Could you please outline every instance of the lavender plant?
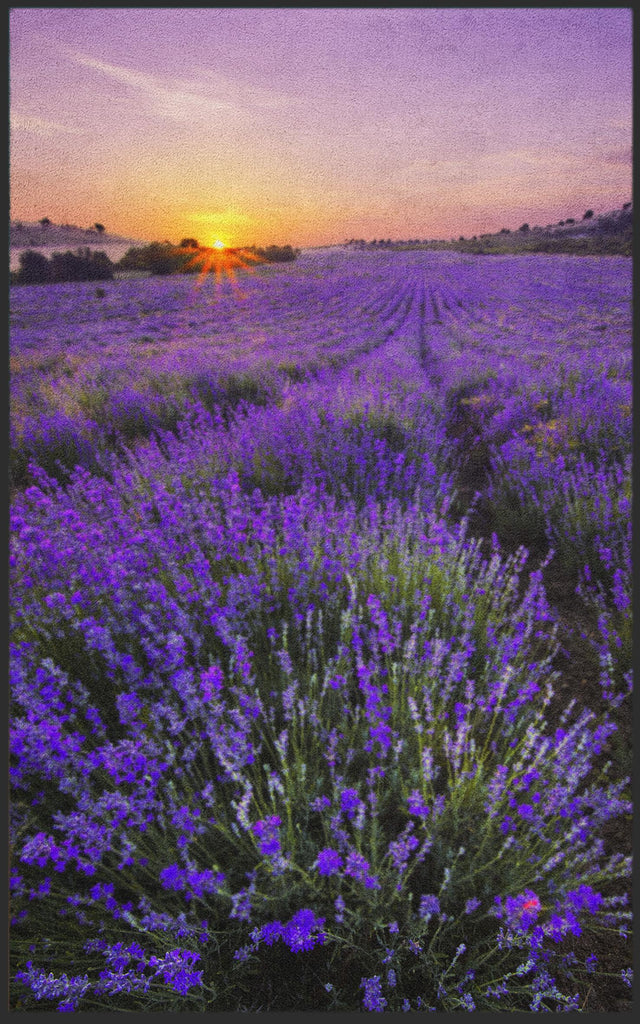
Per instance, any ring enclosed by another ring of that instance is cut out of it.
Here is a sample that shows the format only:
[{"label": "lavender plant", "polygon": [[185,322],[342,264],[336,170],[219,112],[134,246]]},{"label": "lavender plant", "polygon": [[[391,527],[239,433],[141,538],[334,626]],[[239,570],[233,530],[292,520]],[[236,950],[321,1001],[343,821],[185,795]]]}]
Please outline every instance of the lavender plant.
[{"label": "lavender plant", "polygon": [[[625,780],[615,781],[592,763],[614,727],[570,706],[556,730],[545,719],[553,688],[554,629],[538,572],[522,587],[525,556],[481,558],[478,544],[421,507],[341,507],[317,490],[278,501],[245,496],[227,480],[207,507],[196,508],[211,523],[208,544],[186,526],[196,510],[188,495],[165,494],[165,503],[126,509],[125,488],[84,475],[64,493],[53,481],[28,491],[16,520],[14,685],[12,739],[16,818],[13,831],[15,999],[74,1007],[199,1009],[337,1007],[350,1009],[431,1005],[441,1009],[574,1005],[561,954],[564,937],[594,928],[626,928],[628,911],[603,890],[629,873],[625,858],[606,855],[600,833],[608,819],[630,812]],[[224,549],[229,552],[212,601],[194,592],[187,568],[196,559],[203,582]],[[94,537],[81,565],[57,558],[66,537]],[[140,570],[161,560],[172,574],[172,593],[157,569],[152,606]]]}]

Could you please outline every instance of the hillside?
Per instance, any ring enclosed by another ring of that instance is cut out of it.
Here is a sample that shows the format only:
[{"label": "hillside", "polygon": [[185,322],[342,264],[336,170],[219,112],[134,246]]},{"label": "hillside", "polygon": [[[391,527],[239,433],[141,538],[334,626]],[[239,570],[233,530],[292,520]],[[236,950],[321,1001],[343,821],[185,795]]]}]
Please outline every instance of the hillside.
[{"label": "hillside", "polygon": [[99,232],[93,226],[85,229],[74,225],[59,225],[52,223],[44,225],[38,222],[32,222],[10,221],[9,241],[10,249],[36,248],[57,246],[75,248],[83,246],[128,245],[140,244],[140,240],[108,233],[107,231]]},{"label": "hillside", "polygon": [[541,227],[524,223],[514,230],[503,228],[498,232],[469,237],[460,236],[449,240],[435,239],[401,241],[383,240],[368,242],[361,240],[352,240],[346,244],[349,248],[402,250],[409,249],[450,250],[474,254],[557,253],[566,253],[578,255],[631,255],[633,227],[633,212],[631,203],[626,203],[622,208],[598,214],[586,211],[580,220],[570,217],[563,221]]}]

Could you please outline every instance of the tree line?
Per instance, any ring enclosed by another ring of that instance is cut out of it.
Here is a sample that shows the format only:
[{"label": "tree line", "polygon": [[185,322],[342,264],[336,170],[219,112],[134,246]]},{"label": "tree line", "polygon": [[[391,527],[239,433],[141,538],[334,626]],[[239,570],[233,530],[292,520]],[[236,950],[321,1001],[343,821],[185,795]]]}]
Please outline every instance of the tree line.
[{"label": "tree line", "polygon": [[[140,271],[156,275],[198,273],[202,266],[198,259],[198,253],[206,254],[206,247],[201,247],[195,239],[183,239],[178,247],[169,242],[153,242],[141,247],[131,247],[119,261],[113,262],[105,252],[82,247],[74,252],[54,253],[50,259],[36,250],[29,249],[21,252],[19,259],[19,269],[11,273],[11,283],[20,284],[52,283],[78,281],[111,280],[118,271]],[[227,250],[240,256],[245,252],[263,262],[289,262],[295,260],[301,251],[289,245],[270,245],[264,248],[254,246]]]}]

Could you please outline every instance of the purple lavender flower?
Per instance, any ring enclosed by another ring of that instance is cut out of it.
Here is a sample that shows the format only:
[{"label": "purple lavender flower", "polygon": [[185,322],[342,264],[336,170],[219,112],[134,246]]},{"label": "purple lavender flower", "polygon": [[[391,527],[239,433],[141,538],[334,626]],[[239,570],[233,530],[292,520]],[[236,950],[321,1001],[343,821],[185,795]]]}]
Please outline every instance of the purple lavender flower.
[{"label": "purple lavender flower", "polygon": [[363,1005],[365,1009],[374,1012],[382,1012],[387,1004],[387,1000],[383,997],[380,978],[379,974],[369,978],[362,978],[360,986],[366,990],[363,999]]},{"label": "purple lavender flower", "polygon": [[430,809],[422,796],[418,790],[413,790],[409,795],[407,800],[409,813],[425,819],[430,813]]},{"label": "purple lavender flower", "polygon": [[349,819],[353,819],[355,815],[361,806],[361,801],[358,795],[358,791],[353,788],[345,788],[340,795],[340,805],[343,812],[347,815]]},{"label": "purple lavender flower", "polygon": [[340,924],[344,923],[344,919],[345,903],[344,899],[340,894],[334,899],[335,917],[336,923]]},{"label": "purple lavender flower", "polygon": [[16,978],[29,985],[36,1000],[62,998],[63,1003],[70,1002],[75,1009],[78,1001],[90,988],[90,983],[87,975],[68,977],[66,973],[57,978],[51,972],[48,976],[41,968],[34,967],[30,959],[25,965],[26,970],[16,972]]},{"label": "purple lavender flower", "polygon": [[370,866],[368,861],[360,854],[356,850],[351,850],[347,856],[344,872],[344,874],[352,877],[364,883],[366,888],[371,888],[380,889],[380,884],[378,878],[370,873]]},{"label": "purple lavender flower", "polygon": [[566,898],[568,904],[576,910],[587,909],[591,914],[595,913],[604,902],[603,896],[588,885],[582,884],[577,889],[569,892]]},{"label": "purple lavender flower", "polygon": [[100,972],[99,979],[94,986],[94,993],[99,994],[115,995],[121,993],[144,992],[148,990],[151,980],[148,976],[138,973],[132,969],[124,971],[120,969],[116,970],[106,969]]},{"label": "purple lavender flower", "polygon": [[420,917],[425,918],[433,914],[440,913],[440,903],[438,897],[432,894],[422,895],[419,910]]},{"label": "purple lavender flower", "polygon": [[232,895],[232,909],[229,916],[233,919],[244,920],[248,921],[251,917],[252,905],[251,899],[253,890],[249,889],[243,889]]},{"label": "purple lavender flower", "polygon": [[281,824],[280,816],[272,815],[269,818],[255,822],[252,827],[255,835],[259,838],[258,848],[261,854],[268,855],[278,855],[281,851],[280,839],[278,835],[278,829]]},{"label": "purple lavender flower", "polygon": [[155,975],[162,973],[165,983],[184,996],[191,988],[202,985],[203,977],[203,971],[193,971],[189,969],[201,959],[200,954],[184,949],[177,948],[169,951],[162,959],[152,955],[149,961],[149,965],[156,968]]},{"label": "purple lavender flower", "polygon": [[410,822],[398,839],[389,843],[388,852],[394,866],[400,873],[406,870],[408,860],[411,854],[419,845],[419,841],[416,836],[410,834],[414,827],[414,823]]},{"label": "purple lavender flower", "polygon": [[535,924],[541,910],[541,904],[537,895],[531,890],[527,889],[516,897],[507,897],[503,904],[501,896],[495,897],[496,913],[497,918],[505,917],[509,927],[517,931],[525,931]]},{"label": "purple lavender flower", "polygon": [[327,876],[338,873],[342,866],[343,860],[340,854],[331,848],[325,848],[319,852],[317,859],[318,874]]},{"label": "purple lavender flower", "polygon": [[268,947],[272,945],[283,936],[283,927],[281,923],[277,921],[264,924],[260,930],[259,937]]},{"label": "purple lavender flower", "polygon": [[311,909],[303,908],[296,913],[282,928],[282,939],[294,953],[311,949],[318,944],[322,944],[325,940],[325,936],[321,929],[325,919],[317,917]]}]

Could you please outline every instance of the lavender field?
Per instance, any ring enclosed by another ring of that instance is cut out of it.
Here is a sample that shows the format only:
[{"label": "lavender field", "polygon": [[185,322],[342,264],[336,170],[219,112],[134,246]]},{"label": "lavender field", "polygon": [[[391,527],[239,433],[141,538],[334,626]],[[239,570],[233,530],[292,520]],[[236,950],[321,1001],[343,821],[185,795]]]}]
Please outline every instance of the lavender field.
[{"label": "lavender field", "polygon": [[473,256],[452,252],[362,252],[331,248],[303,251],[294,264],[258,266],[233,280],[179,276],[11,288],[11,605],[11,1008],[16,1010],[327,1011],[628,1010],[631,978],[631,311],[631,261],[625,257]]}]

